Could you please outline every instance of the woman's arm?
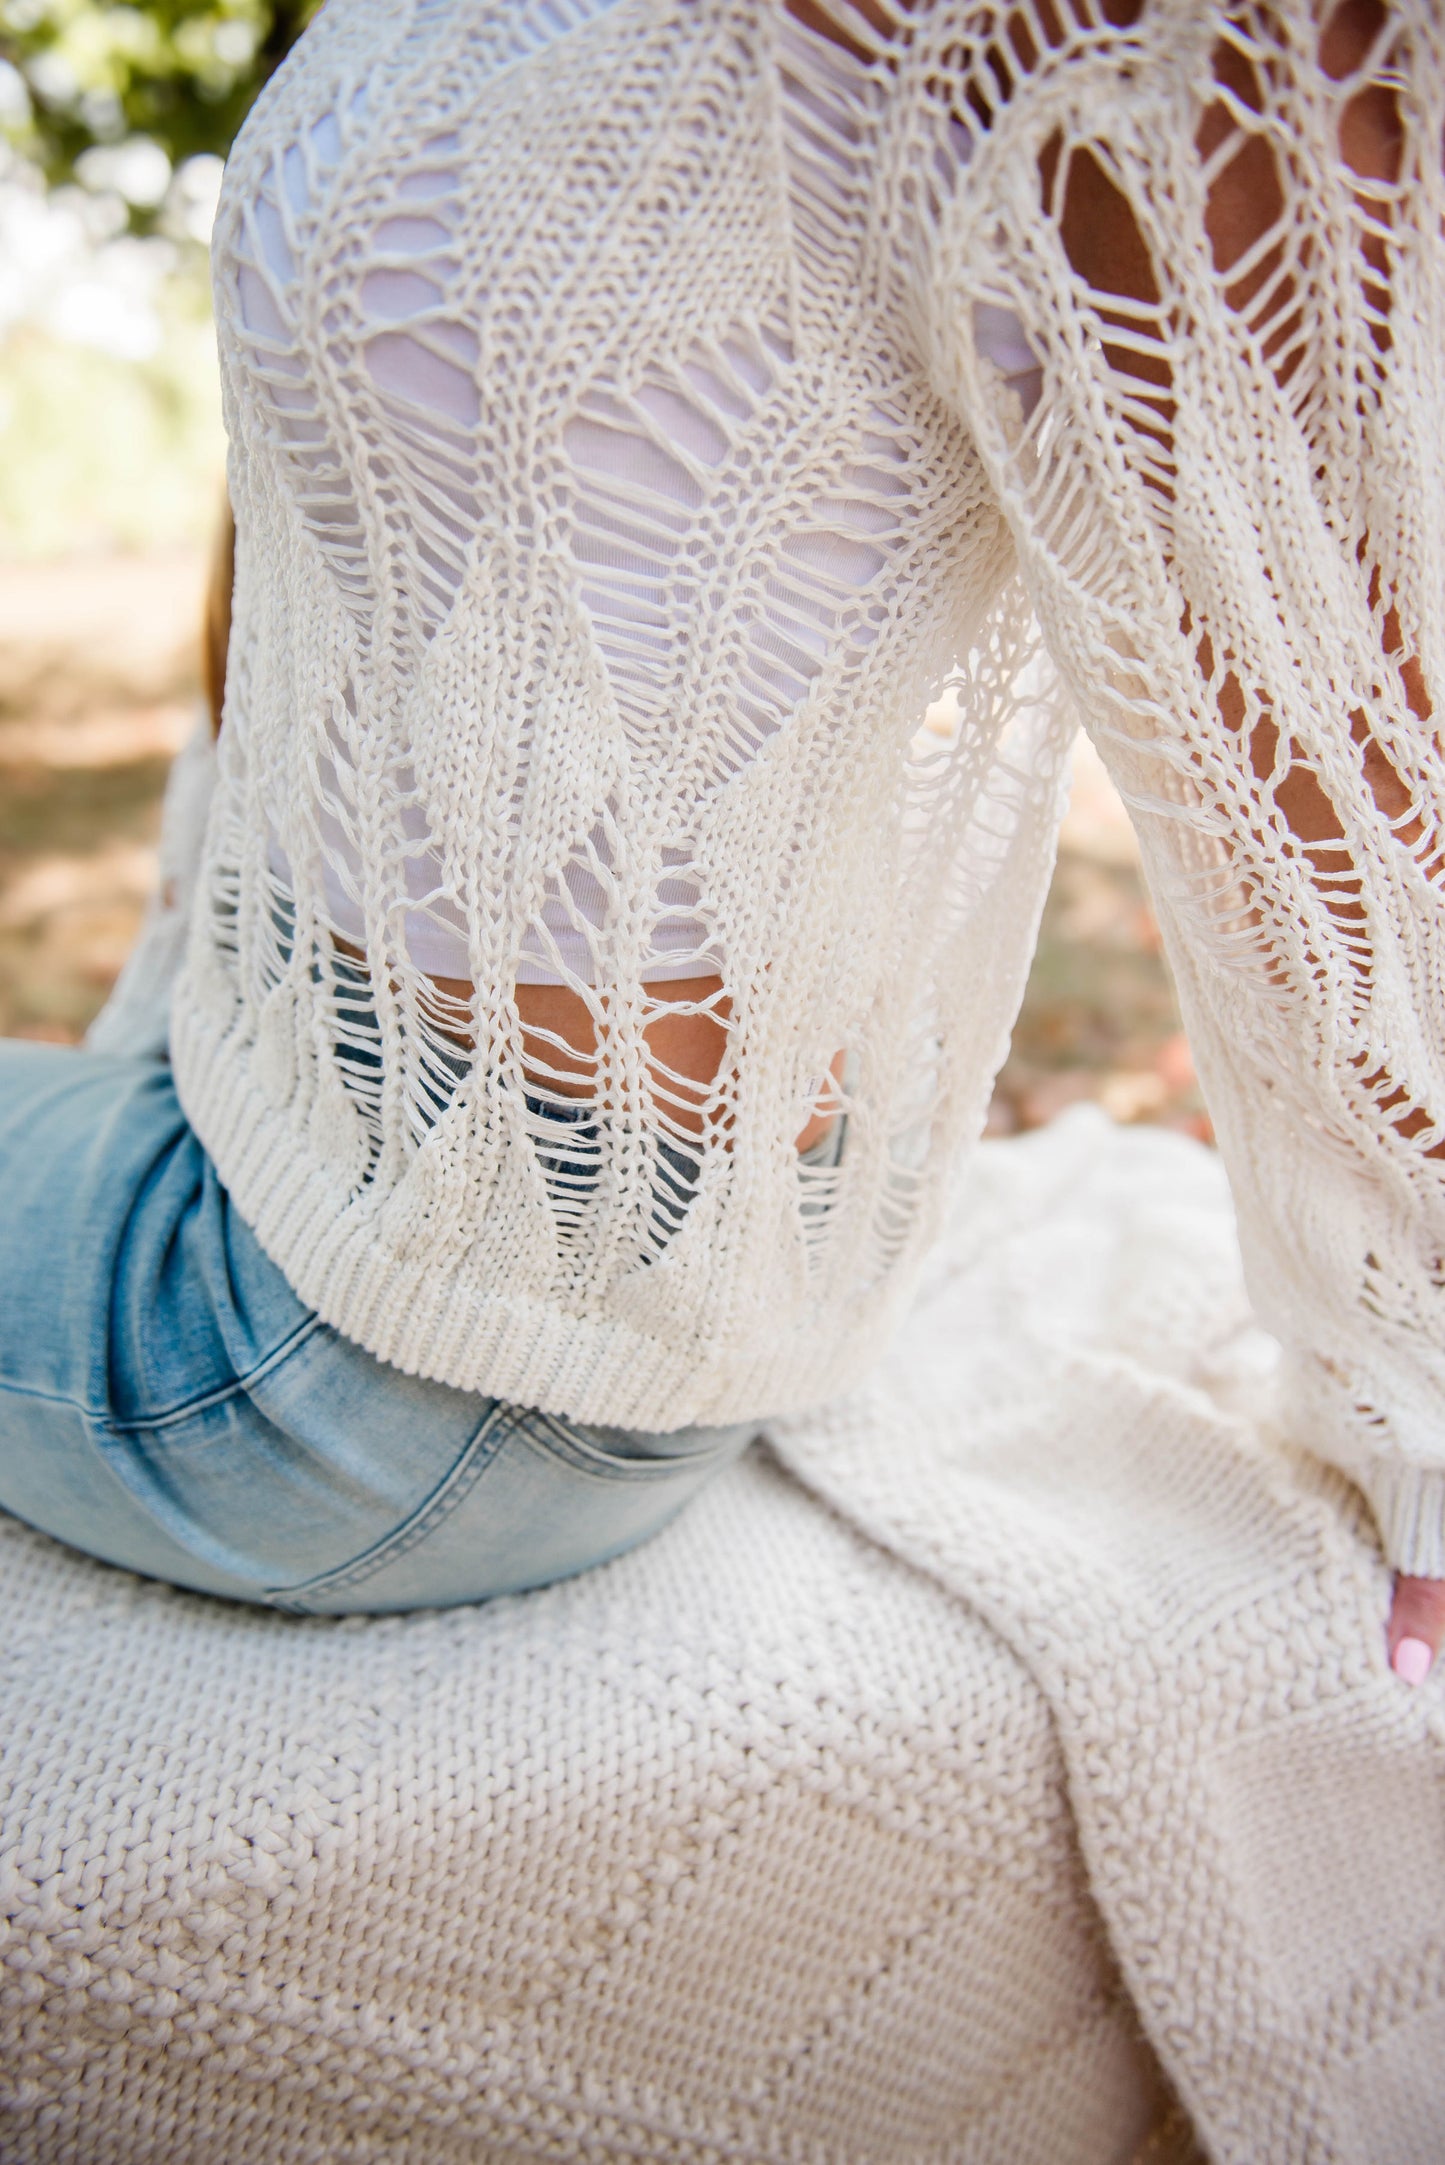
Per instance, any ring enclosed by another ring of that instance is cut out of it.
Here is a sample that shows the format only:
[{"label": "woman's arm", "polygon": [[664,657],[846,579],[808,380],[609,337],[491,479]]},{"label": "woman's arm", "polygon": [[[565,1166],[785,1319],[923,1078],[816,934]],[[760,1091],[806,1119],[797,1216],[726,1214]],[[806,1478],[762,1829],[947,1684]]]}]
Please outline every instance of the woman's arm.
[{"label": "woman's arm", "polygon": [[[1306,14],[1075,1],[1013,12],[990,60],[955,92],[981,140],[951,241],[961,266],[935,321],[1012,522],[1050,643],[1132,808],[1237,1199],[1255,1304],[1287,1345],[1300,1433],[1366,1487],[1400,1577],[1389,1639],[1437,1650],[1445,1623],[1445,1127],[1445,773],[1430,694],[1445,662],[1445,467],[1438,353],[1445,308],[1439,105],[1445,80],[1437,28],[1367,0],[1344,0],[1319,27]],[[980,302],[1015,308],[1045,363],[1045,396],[1027,418],[979,361],[970,326]]]},{"label": "woman's arm", "polygon": [[201,650],[203,687],[214,735],[218,736],[221,728],[235,576],[235,524],[229,502],[225,500],[213,539],[202,619]]}]

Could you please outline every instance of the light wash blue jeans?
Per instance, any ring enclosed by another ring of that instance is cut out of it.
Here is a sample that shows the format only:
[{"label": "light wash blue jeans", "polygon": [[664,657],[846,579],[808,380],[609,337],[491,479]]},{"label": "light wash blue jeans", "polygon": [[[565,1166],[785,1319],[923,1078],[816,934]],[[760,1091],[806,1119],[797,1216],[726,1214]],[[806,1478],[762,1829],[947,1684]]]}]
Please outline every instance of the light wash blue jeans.
[{"label": "light wash blue jeans", "polygon": [[301,1303],[235,1211],[178,1104],[167,1064],[0,1040],[0,1508],[95,1557],[184,1586],[306,1614],[384,1611],[463,1603],[548,1582],[620,1553],[659,1529],[750,1439],[755,1423],[650,1434],[586,1425],[400,1373],[328,1327]]}]

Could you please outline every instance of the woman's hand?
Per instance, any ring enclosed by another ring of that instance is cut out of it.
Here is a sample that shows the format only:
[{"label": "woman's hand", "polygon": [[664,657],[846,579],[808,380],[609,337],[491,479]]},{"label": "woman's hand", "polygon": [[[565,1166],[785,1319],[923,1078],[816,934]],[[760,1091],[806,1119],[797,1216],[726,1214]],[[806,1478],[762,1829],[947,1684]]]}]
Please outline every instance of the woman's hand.
[{"label": "woman's hand", "polygon": [[1445,1639],[1445,1581],[1400,1575],[1396,1578],[1388,1629],[1388,1644],[1392,1669],[1410,1685],[1422,1684]]}]

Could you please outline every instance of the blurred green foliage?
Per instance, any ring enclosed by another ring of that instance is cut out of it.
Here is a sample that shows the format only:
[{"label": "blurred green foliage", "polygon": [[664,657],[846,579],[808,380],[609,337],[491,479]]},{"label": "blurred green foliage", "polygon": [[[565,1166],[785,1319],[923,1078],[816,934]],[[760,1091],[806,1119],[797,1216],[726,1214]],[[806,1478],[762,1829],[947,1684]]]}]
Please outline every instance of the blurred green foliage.
[{"label": "blurred green foliage", "polygon": [[198,278],[171,280],[158,298],[162,337],[155,354],[142,360],[120,359],[28,326],[0,343],[0,568],[8,561],[204,544],[220,510],[224,447],[207,292]]},{"label": "blurred green foliage", "polygon": [[[201,152],[224,157],[253,100],[315,12],[320,0],[134,0],[134,4],[113,4],[113,0],[0,0],[0,56],[15,71],[5,86],[4,125],[10,140],[54,182],[69,179],[86,150],[141,136],[159,145],[174,166]],[[134,225],[144,231],[152,207],[140,203],[131,209]]]}]

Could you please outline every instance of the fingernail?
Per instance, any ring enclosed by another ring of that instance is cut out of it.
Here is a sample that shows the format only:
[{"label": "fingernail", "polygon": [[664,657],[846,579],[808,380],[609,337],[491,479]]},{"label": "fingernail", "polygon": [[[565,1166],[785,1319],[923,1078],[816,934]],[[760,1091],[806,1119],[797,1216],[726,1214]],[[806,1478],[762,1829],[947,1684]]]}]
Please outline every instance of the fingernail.
[{"label": "fingernail", "polygon": [[1415,1686],[1422,1685],[1429,1673],[1433,1659],[1432,1650],[1426,1642],[1414,1636],[1404,1636],[1397,1644],[1392,1659],[1393,1671],[1408,1684]]}]

